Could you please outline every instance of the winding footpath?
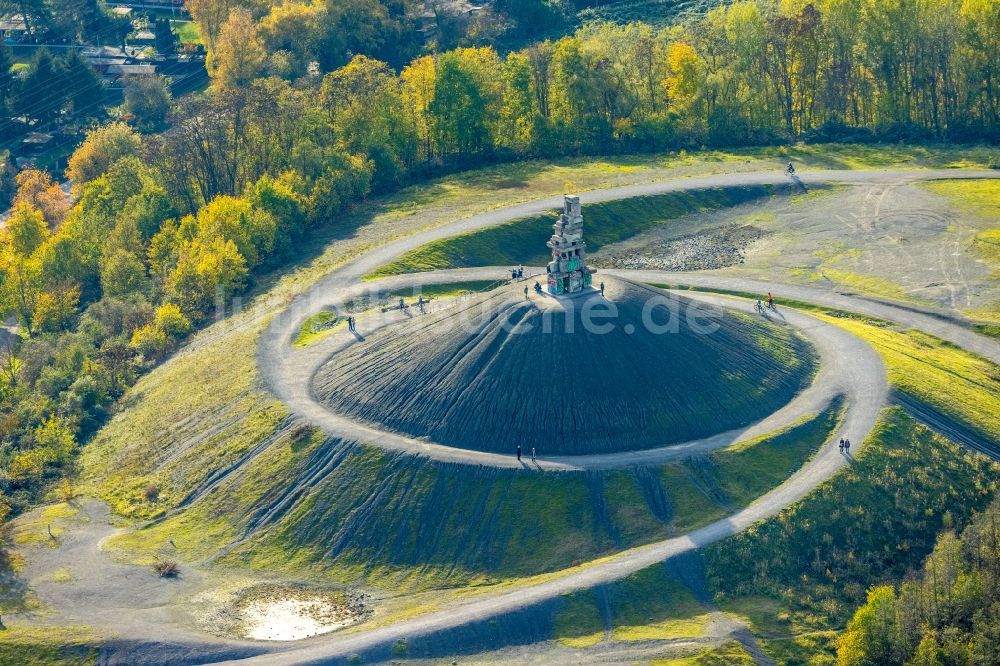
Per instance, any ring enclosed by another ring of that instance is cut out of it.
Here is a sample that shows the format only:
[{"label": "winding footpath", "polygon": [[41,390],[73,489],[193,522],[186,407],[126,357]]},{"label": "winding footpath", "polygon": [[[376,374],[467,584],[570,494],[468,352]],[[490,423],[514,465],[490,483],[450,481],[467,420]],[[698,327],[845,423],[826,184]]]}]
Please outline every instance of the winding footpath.
[{"label": "winding footpath", "polygon": [[[396,310],[358,318],[358,337],[344,330],[302,349],[283,344],[278,350],[282,359],[269,379],[269,386],[297,415],[322,428],[330,436],[360,441],[389,450],[419,455],[442,462],[505,468],[526,468],[541,471],[573,471],[613,469],[639,465],[658,465],[746,441],[789,427],[805,417],[819,413],[837,396],[845,395],[851,405],[867,401],[884,379],[880,360],[868,346],[842,329],[795,311],[785,311],[769,317],[778,323],[792,326],[803,333],[819,354],[819,372],[812,384],[781,409],[753,424],[692,441],[648,449],[600,454],[538,457],[536,462],[518,461],[513,456],[453,447],[388,431],[332,412],[318,400],[313,391],[314,378],[321,368],[340,352],[353,345],[364,344],[364,336],[409,319],[413,315]],[[322,308],[339,306],[345,301],[361,295],[356,289],[399,289],[465,280],[495,280],[504,273],[504,268],[494,267],[408,275],[359,286],[339,293],[336,302],[324,298]],[[689,293],[684,296],[713,307],[755,313],[748,301],[718,298],[707,294]],[[518,286],[510,288],[510,297],[517,298]]]},{"label": "winding footpath", "polygon": [[[284,649],[228,663],[251,664],[290,664],[323,663],[386,646],[400,639],[429,635],[512,613],[568,593],[618,580],[673,556],[716,542],[780,512],[850,463],[829,444],[790,478],[739,512],[683,536],[641,547],[556,575],[540,583],[498,592],[485,592],[476,599],[378,628],[316,637]],[[318,405],[311,393],[312,375],[331,355],[351,341],[336,337],[300,351],[291,346],[302,322],[310,315],[369,291],[374,285],[360,282],[364,274],[428,242],[558,208],[562,198],[554,197],[493,211],[443,226],[380,247],[329,274],[274,318],[261,338],[258,354],[259,368],[269,388],[295,412],[318,423],[331,433],[360,438],[373,444],[447,460],[479,464],[511,464],[480,457],[485,454],[446,447],[382,432],[337,416]],[[888,384],[883,365],[870,345],[802,313],[785,311],[788,323],[801,329],[819,349],[825,368],[811,388],[788,406],[744,433],[723,433],[732,443],[757,428],[770,429],[799,410],[813,410],[840,390],[849,397],[842,430],[857,442],[863,442],[888,398]],[[706,274],[610,270],[605,273],[632,280],[715,289],[776,293],[780,296],[861,313],[925,331],[1000,364],[1000,345],[941,315],[813,287]],[[707,188],[787,183],[786,175],[771,172],[704,177],[608,189],[581,194],[583,205],[600,201]],[[927,170],[923,171],[819,171],[802,173],[794,179],[803,184],[891,184],[938,179],[1000,177],[996,171]],[[545,460],[545,469],[586,468],[662,462],[667,451],[635,452],[636,460],[616,459],[617,454]],[[449,271],[397,278],[377,283],[381,288],[500,276],[496,268]],[[687,294],[712,305],[739,308],[747,306],[738,300],[705,294]],[[688,443],[687,453],[723,445],[721,440]],[[836,359],[836,377],[830,379],[829,359]]]}]

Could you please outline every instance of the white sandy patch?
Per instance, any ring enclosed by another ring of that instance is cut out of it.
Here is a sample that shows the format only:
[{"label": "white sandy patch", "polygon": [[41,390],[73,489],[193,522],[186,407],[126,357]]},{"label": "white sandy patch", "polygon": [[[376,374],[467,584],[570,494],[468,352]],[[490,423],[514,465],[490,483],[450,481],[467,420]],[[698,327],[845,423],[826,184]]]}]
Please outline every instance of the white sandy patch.
[{"label": "white sandy patch", "polygon": [[351,624],[355,619],[354,615],[341,606],[320,597],[310,599],[296,599],[290,598],[252,601],[241,610],[245,637],[258,640],[288,641],[301,639],[329,632]]}]

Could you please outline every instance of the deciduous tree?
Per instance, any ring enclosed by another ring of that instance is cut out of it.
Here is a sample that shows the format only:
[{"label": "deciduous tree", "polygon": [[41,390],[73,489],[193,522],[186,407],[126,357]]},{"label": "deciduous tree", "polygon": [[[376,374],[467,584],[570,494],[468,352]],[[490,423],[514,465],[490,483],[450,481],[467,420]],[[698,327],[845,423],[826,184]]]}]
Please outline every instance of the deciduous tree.
[{"label": "deciduous tree", "polygon": [[99,177],[117,160],[129,156],[139,156],[141,149],[141,141],[139,135],[124,123],[115,122],[91,131],[70,158],[66,173],[76,189]]}]

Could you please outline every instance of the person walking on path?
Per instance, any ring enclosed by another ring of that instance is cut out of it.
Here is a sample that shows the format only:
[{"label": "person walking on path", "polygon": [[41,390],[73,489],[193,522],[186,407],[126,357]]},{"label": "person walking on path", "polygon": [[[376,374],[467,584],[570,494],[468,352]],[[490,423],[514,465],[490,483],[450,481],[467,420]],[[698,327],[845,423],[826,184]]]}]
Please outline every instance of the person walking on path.
[{"label": "person walking on path", "polygon": [[844,454],[845,442],[844,438],[840,438],[839,445],[839,450],[841,454]]},{"label": "person walking on path", "polygon": [[851,444],[849,439],[845,439],[845,453],[850,456],[850,448]]},{"label": "person walking on path", "polygon": [[599,285],[601,295],[604,296],[605,292],[605,284],[602,280]]},{"label": "person walking on path", "polygon": [[349,316],[347,320],[348,326],[350,332],[355,332],[355,325],[354,318],[353,316]]},{"label": "person walking on path", "polygon": [[524,295],[526,300],[529,300],[529,289],[526,285],[523,290]]},{"label": "person walking on path", "polygon": [[522,448],[520,444],[518,444],[516,448],[516,457],[518,462],[521,462]]},{"label": "person walking on path", "polygon": [[768,308],[773,309],[774,309],[774,301],[773,296],[770,291],[768,293],[767,300],[767,304]]},{"label": "person walking on path", "polygon": [[536,463],[536,448],[532,446],[531,455],[531,459],[532,463]]}]

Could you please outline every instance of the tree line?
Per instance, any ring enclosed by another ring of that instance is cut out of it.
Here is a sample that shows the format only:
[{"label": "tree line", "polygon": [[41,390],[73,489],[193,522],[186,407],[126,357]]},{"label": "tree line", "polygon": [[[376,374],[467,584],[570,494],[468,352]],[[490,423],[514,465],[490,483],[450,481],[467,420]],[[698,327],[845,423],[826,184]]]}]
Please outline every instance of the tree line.
[{"label": "tree line", "polygon": [[72,118],[81,121],[103,114],[106,95],[104,86],[90,64],[80,56],[76,49],[68,49],[62,56],[55,56],[47,49],[40,47],[20,74],[12,73],[14,59],[10,48],[5,43],[0,45],[0,139],[5,139],[32,131],[48,129],[58,121]]},{"label": "tree line", "polygon": [[27,509],[53,481],[72,482],[75,448],[101,424],[116,401],[141,373],[175,348],[193,326],[207,321],[260,272],[274,269],[293,256],[296,243],[311,225],[331,220],[370,191],[374,168],[371,161],[343,149],[310,93],[276,80],[259,80],[241,90],[219,91],[189,101],[172,119],[172,130],[160,136],[143,136],[121,121],[93,130],[71,156],[66,174],[72,186],[73,204],[48,173],[30,168],[18,174],[11,213],[0,233],[0,311],[15,316],[21,336],[0,338],[0,513]]},{"label": "tree line", "polygon": [[[590,152],[773,142],[795,139],[995,139],[1000,121],[1000,77],[994,55],[1000,48],[1000,8],[994,0],[751,0],[718,7],[688,26],[657,30],[645,24],[586,26],[574,34],[500,56],[491,47],[465,47],[398,63],[406,49],[381,57],[382,47],[392,40],[377,30],[363,31],[375,41],[351,40],[333,49],[312,14],[324,11],[321,4],[283,3],[262,14],[240,5],[207,27],[212,72],[221,86],[242,86],[265,74],[316,84],[322,72],[333,73],[348,85],[331,91],[340,98],[331,102],[343,108],[372,101],[401,108],[402,131],[413,135],[413,160],[422,161],[457,155],[468,157],[504,150],[544,156],[573,150]],[[387,66],[350,67],[348,53],[361,53]]]},{"label": "tree line", "polygon": [[883,585],[870,588],[866,603],[855,613],[838,645],[837,666],[937,666],[995,664],[1000,633],[1000,503],[995,503],[980,515],[959,535],[950,529],[941,533],[921,570],[899,586]]}]

